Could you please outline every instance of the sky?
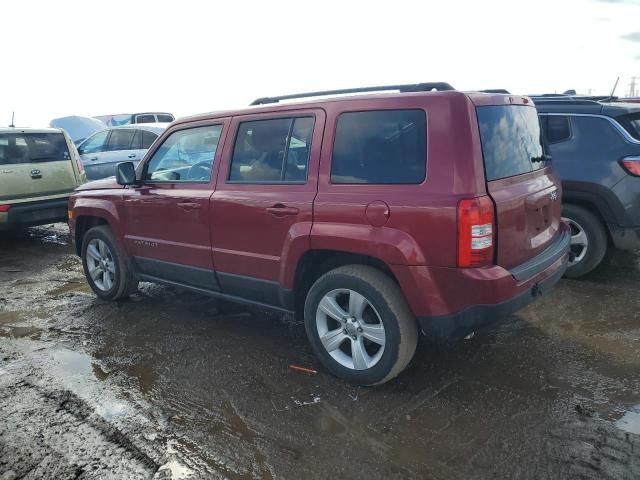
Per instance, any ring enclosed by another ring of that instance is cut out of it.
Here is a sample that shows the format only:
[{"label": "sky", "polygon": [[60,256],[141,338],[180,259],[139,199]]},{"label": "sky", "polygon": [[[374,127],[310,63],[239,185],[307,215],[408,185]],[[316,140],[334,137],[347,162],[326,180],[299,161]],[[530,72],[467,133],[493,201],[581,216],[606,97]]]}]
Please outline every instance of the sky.
[{"label": "sky", "polygon": [[609,94],[617,76],[621,77],[616,94],[627,93],[631,76],[640,76],[640,0],[589,0],[377,1],[321,0],[222,1],[70,0],[44,1],[24,0],[3,2],[0,24],[0,126],[8,125],[14,110],[18,126],[45,127],[52,118],[69,115],[97,115],[144,111],[169,111],[178,116],[245,106],[257,97],[339,88],[445,80],[460,90],[503,88],[515,93],[561,92],[570,88],[582,93]]}]

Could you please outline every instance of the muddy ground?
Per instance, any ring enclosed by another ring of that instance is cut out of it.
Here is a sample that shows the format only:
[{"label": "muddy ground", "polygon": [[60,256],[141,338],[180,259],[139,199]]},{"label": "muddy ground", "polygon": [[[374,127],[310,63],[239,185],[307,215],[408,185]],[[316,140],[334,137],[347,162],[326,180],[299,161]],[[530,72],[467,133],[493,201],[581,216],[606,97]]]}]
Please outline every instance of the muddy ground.
[{"label": "muddy ground", "polygon": [[[128,302],[108,303],[97,300],[87,286],[64,224],[0,237],[0,479],[135,478],[287,478],[419,478],[430,479],[539,478],[639,479],[640,470],[640,259],[630,254],[614,254],[603,267],[583,281],[564,280],[553,293],[504,322],[465,341],[436,345],[423,342],[411,367],[395,381],[375,389],[354,388],[330,376],[313,357],[302,327],[288,317],[146,283]],[[316,375],[289,370],[291,364],[319,370]]]}]

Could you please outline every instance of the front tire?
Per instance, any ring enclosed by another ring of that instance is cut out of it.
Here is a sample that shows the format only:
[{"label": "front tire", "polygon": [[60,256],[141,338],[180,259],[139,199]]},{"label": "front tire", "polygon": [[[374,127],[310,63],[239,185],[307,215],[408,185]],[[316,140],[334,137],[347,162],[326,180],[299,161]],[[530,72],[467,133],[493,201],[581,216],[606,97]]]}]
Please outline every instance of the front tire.
[{"label": "front tire", "polygon": [[565,204],[562,209],[562,217],[569,225],[571,229],[571,249],[574,255],[574,260],[570,263],[564,277],[575,279],[584,276],[596,268],[602,261],[606,253],[608,245],[607,233],[604,226],[598,217],[586,209],[577,205]]},{"label": "front tire", "polygon": [[81,256],[85,275],[90,286],[99,298],[106,300],[116,300],[127,297],[138,289],[138,282],[126,261],[126,256],[115,240],[111,229],[105,225],[92,227],[83,237]]},{"label": "front tire", "polygon": [[417,324],[398,285],[387,275],[371,267],[362,265],[349,265],[332,270],[321,277],[311,287],[305,302],[305,327],[310,342],[316,354],[325,367],[334,375],[358,385],[377,385],[387,382],[403,371],[412,359],[416,350],[418,335]]}]

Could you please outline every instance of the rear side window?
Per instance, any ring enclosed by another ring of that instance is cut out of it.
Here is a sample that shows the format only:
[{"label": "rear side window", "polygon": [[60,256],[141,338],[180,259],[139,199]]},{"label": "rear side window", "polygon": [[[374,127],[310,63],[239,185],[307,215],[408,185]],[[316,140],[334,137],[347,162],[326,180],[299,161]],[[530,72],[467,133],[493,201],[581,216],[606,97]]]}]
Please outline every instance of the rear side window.
[{"label": "rear side window", "polygon": [[106,146],[106,151],[115,151],[128,150],[134,148],[138,148],[133,146],[133,139],[136,133],[134,129],[116,129],[112,131]]},{"label": "rear side window", "polygon": [[484,106],[476,108],[482,144],[487,181],[495,180],[531,172],[546,166],[546,157],[544,153],[539,120],[535,108],[524,106]]},{"label": "rear side window", "polygon": [[142,137],[142,141],[141,148],[144,149],[148,149],[153,143],[156,140],[157,136],[156,134],[148,131],[142,130],[141,132],[140,130]]},{"label": "rear side window", "polygon": [[630,135],[637,140],[640,140],[640,113],[632,113],[634,114],[625,115],[617,118],[617,120]]},{"label": "rear side window", "polygon": [[331,182],[335,184],[418,184],[424,181],[426,174],[426,113],[421,110],[386,110],[382,111],[351,112],[341,114],[338,119],[331,168]]},{"label": "rear side window", "polygon": [[307,178],[307,174],[311,142],[314,124],[314,117],[296,117],[242,122],[238,129],[229,178],[231,182],[260,183],[305,182]]},{"label": "rear side window", "polygon": [[172,115],[164,114],[157,114],[157,121],[165,123],[163,122],[169,123],[173,121],[174,121],[174,117]]},{"label": "rear side window", "polygon": [[569,117],[556,115],[547,115],[547,140],[549,144],[559,143],[571,139],[571,129]]},{"label": "rear side window", "polygon": [[6,133],[0,135],[0,165],[23,164],[62,161],[67,161],[71,159],[66,140],[63,134],[59,133]]}]

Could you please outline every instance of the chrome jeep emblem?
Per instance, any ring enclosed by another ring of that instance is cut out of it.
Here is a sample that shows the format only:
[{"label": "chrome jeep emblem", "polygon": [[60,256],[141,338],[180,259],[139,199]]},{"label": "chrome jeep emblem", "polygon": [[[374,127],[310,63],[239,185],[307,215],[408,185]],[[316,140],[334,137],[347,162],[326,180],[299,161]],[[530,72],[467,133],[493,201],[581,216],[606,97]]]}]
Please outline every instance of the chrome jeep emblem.
[{"label": "chrome jeep emblem", "polygon": [[558,197],[558,192],[559,191],[555,190],[554,191],[550,193],[550,197],[551,201],[556,201]]}]

